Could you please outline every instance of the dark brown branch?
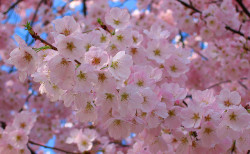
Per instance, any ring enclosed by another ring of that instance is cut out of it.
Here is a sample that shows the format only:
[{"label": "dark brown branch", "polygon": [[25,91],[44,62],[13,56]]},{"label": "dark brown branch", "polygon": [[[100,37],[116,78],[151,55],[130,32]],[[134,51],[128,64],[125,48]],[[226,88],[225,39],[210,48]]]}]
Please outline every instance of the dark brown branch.
[{"label": "dark brown branch", "polygon": [[36,154],[34,150],[28,145],[30,144],[27,144],[27,148],[28,148],[31,154]]},{"label": "dark brown branch", "polygon": [[248,87],[240,81],[237,82],[245,89],[248,90]]},{"label": "dark brown branch", "polygon": [[226,81],[222,81],[213,85],[210,86],[206,89],[210,89],[225,83],[229,83],[233,81],[230,80],[224,80]]},{"label": "dark brown branch", "polygon": [[[193,10],[194,11],[198,13],[202,14],[202,12],[193,6],[192,3],[189,4],[181,0],[175,0],[179,2],[186,7]],[[242,36],[248,39],[249,40],[250,40],[250,36],[246,36],[241,32],[239,31],[241,30],[236,30],[227,25],[225,27],[226,30],[232,31],[231,32]],[[237,0],[237,2],[240,3],[238,1],[242,1],[241,0]],[[241,4],[244,6],[244,5],[242,2]]]},{"label": "dark brown branch", "polygon": [[41,0],[38,4],[36,8],[35,12],[31,21],[31,26],[33,26],[35,20],[39,9],[43,2],[45,2],[45,0]]},{"label": "dark brown branch", "polygon": [[189,4],[181,0],[176,0],[186,7],[191,9],[196,12],[202,14],[202,12],[196,8],[191,4]]},{"label": "dark brown branch", "polygon": [[242,0],[236,0],[236,1],[240,6],[245,14],[250,18],[250,13],[244,4],[243,4]]},{"label": "dark brown branch", "polygon": [[77,60],[73,60],[79,65],[82,65],[80,64],[82,63]]},{"label": "dark brown branch", "polygon": [[32,28],[33,27],[28,27],[31,29],[28,29],[29,33],[32,37],[34,40],[38,40],[42,42],[44,44],[48,46],[52,49],[57,51],[57,48],[43,39],[36,33],[34,31]]},{"label": "dark brown branch", "polygon": [[63,152],[67,154],[82,154],[80,153],[76,153],[64,150],[59,148],[53,147],[48,146],[37,143],[30,140],[29,139],[28,143],[39,146],[43,146],[42,147],[51,149]]},{"label": "dark brown branch", "polygon": [[242,36],[248,39],[249,40],[250,40],[250,36],[246,36],[241,32],[237,30],[233,29],[227,25],[225,27],[226,30],[232,31],[231,32]]},{"label": "dark brown branch", "polygon": [[19,3],[23,1],[24,0],[18,0],[10,6],[8,10],[3,13],[4,15],[8,13],[8,12],[16,7]]},{"label": "dark brown branch", "polygon": [[87,9],[86,0],[82,0],[82,7],[83,7],[82,11],[85,17],[87,16]]},{"label": "dark brown branch", "polygon": [[1,127],[1,128],[5,129],[7,125],[4,121],[0,121]]},{"label": "dark brown branch", "polygon": [[199,55],[199,56],[203,58],[207,61],[210,60],[208,58],[199,52],[195,50],[192,50]]}]

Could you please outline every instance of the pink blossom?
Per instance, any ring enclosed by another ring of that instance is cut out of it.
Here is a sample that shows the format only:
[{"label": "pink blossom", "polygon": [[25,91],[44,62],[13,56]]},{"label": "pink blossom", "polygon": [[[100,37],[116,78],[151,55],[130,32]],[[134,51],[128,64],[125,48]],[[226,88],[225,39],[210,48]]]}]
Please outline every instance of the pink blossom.
[{"label": "pink blossom", "polygon": [[76,37],[70,36],[66,37],[61,37],[59,41],[58,39],[57,45],[58,51],[63,57],[72,60],[76,60],[74,59],[80,60],[80,58],[84,56],[84,53],[82,49],[84,48],[83,43],[82,45],[82,40]]},{"label": "pink blossom", "polygon": [[186,66],[187,65],[178,60],[173,58],[168,58],[170,59],[166,60],[165,64],[165,68],[166,70],[170,75],[171,76],[175,78],[178,77],[183,74],[187,72],[188,71],[188,67]]},{"label": "pink blossom", "polygon": [[109,135],[115,139],[119,139],[124,138],[128,136],[130,131],[130,124],[127,122],[121,119],[118,119],[112,118],[108,120],[105,125],[109,128],[108,129]]},{"label": "pink blossom", "polygon": [[72,62],[67,60],[61,56],[60,55],[56,55],[48,62],[48,66],[51,73],[50,74],[50,80],[60,88],[65,90],[72,87],[74,83],[73,80],[75,69],[75,68]]},{"label": "pink blossom", "polygon": [[164,63],[164,61],[170,57],[170,52],[172,52],[168,50],[168,46],[166,44],[165,40],[153,40],[148,43],[148,48],[146,50],[148,58],[154,60],[158,63]]},{"label": "pink blossom", "polygon": [[83,134],[81,134],[77,137],[76,141],[78,148],[81,152],[88,151],[92,148],[93,144],[89,138]]},{"label": "pink blossom", "polygon": [[109,56],[106,51],[104,51],[100,48],[95,47],[91,47],[89,51],[85,54],[85,61],[90,64],[94,66],[95,68],[100,69],[108,64]]},{"label": "pink blossom", "polygon": [[189,103],[191,104],[188,104],[188,108],[183,109],[181,112],[181,116],[183,120],[182,125],[187,128],[198,128],[200,126],[202,117],[203,117],[203,113],[202,108],[200,108],[197,104],[193,103]]},{"label": "pink blossom", "polygon": [[130,69],[131,65],[132,67],[133,60],[132,62],[132,57],[129,55],[125,54],[125,51],[121,51],[117,53],[112,59],[110,63],[109,71],[110,71],[114,78],[116,78],[118,80],[126,80],[129,76],[131,72]]},{"label": "pink blossom", "polygon": [[65,16],[61,19],[57,19],[52,22],[55,24],[55,29],[58,34],[62,34],[63,35],[68,36],[74,33],[79,32],[80,28],[79,24],[78,24],[72,16]]},{"label": "pink blossom", "polygon": [[112,8],[105,16],[105,20],[107,24],[112,26],[113,28],[118,29],[123,29],[127,27],[129,23],[130,17],[130,16],[127,10],[126,9],[122,9],[115,7],[116,8]]},{"label": "pink blossom", "polygon": [[95,71],[93,66],[89,64],[80,64],[82,65],[78,67],[75,73],[76,73],[75,76],[74,75],[76,85],[75,85],[74,89],[78,91],[85,92],[90,92],[95,87],[93,87],[94,85],[97,81],[97,75]]},{"label": "pink blossom", "polygon": [[16,130],[12,132],[8,132],[12,134],[7,137],[9,137],[8,140],[12,146],[18,149],[21,149],[25,147],[28,141],[28,137],[26,133],[22,130]]},{"label": "pink blossom", "polygon": [[248,127],[249,126],[249,122],[250,116],[246,110],[241,105],[239,106],[235,106],[230,109],[226,110],[228,111],[224,113],[223,118],[223,122],[226,126],[227,125],[233,129],[233,130],[238,131],[243,130],[243,129]]},{"label": "pink blossom", "polygon": [[150,29],[150,31],[146,30],[144,30],[144,32],[147,36],[148,35],[149,38],[154,39],[164,39],[168,38],[170,34],[169,31],[165,30],[166,31],[162,31],[161,25],[160,25],[157,23],[156,23],[152,25]]},{"label": "pink blossom", "polygon": [[224,89],[219,93],[221,94],[216,97],[217,99],[217,101],[220,107],[224,109],[232,107],[234,105],[238,105],[241,101],[241,97],[237,91],[230,92],[228,89]]}]

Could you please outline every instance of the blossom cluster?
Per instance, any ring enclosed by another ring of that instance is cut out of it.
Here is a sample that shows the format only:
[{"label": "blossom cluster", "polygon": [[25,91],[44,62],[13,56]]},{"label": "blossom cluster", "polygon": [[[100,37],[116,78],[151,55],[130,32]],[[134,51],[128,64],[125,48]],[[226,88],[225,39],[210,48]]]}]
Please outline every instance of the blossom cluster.
[{"label": "blossom cluster", "polygon": [[[71,5],[63,7],[55,14],[49,12],[50,0],[40,11],[42,24],[26,25],[27,31],[36,40],[33,48],[18,36],[14,37],[20,46],[13,49],[14,44],[5,45],[12,40],[6,37],[2,38],[0,53],[6,65],[10,65],[12,69],[9,73],[4,72],[0,74],[0,82],[3,92],[0,98],[0,122],[8,125],[0,130],[0,153],[29,153],[31,149],[38,150],[39,146],[32,146],[45,144],[55,134],[57,150],[61,148],[73,153],[83,152],[122,153],[140,154],[149,153],[192,153],[249,153],[250,137],[250,119],[249,108],[250,104],[249,77],[249,23],[247,15],[239,8],[238,1],[226,0],[213,2],[209,0],[204,1],[196,0],[188,1],[164,0],[137,0],[137,8],[144,11],[135,11],[130,14],[127,9],[109,8],[107,1],[101,0],[87,1],[88,10],[86,18],[79,14],[64,17],[52,20],[65,9],[70,9]],[[10,35],[14,30],[6,31],[7,26],[0,27],[0,33],[4,36]],[[43,40],[39,35],[43,32],[47,33],[47,39]],[[25,122],[26,129],[20,128],[20,122]],[[19,73],[11,73],[16,68]],[[187,39],[183,32],[189,33]],[[144,10],[150,5],[150,11]],[[38,95],[32,90],[39,90]],[[30,19],[24,19],[23,24]],[[37,4],[32,1],[30,5]],[[24,83],[19,83],[18,78]],[[29,94],[27,89],[29,85]]]},{"label": "blossom cluster", "polygon": [[26,111],[24,111],[17,114],[16,115],[11,125],[9,125],[3,130],[4,129],[0,128],[0,153],[13,154],[15,153],[26,154],[30,153],[26,145],[28,142],[28,136],[36,120],[36,115],[33,113]]}]

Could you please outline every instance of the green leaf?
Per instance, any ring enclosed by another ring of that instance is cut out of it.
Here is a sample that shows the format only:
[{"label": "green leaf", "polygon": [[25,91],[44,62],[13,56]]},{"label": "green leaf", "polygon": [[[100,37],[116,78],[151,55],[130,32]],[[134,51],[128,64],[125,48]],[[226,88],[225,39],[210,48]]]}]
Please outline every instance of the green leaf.
[{"label": "green leaf", "polygon": [[35,51],[38,52],[42,50],[52,49],[51,48],[51,47],[47,45],[44,46],[39,48],[31,48]]}]

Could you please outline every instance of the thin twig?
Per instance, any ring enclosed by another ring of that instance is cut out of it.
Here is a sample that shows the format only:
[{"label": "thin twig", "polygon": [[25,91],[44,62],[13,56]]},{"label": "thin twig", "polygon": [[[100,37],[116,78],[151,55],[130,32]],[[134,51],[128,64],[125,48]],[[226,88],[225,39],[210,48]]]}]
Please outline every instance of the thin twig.
[{"label": "thin twig", "polygon": [[44,44],[48,46],[52,49],[57,51],[57,48],[48,42],[43,39],[35,32],[34,31],[32,27],[31,28],[30,24],[27,24],[26,27],[29,32],[30,36],[31,35],[34,40],[38,40],[42,42]]},{"label": "thin twig", "polygon": [[242,36],[248,38],[246,39],[250,40],[250,36],[246,36],[241,32],[232,28],[227,25],[226,24],[225,29],[230,31],[234,33]]},{"label": "thin twig", "polygon": [[210,89],[225,83],[229,83],[233,81],[230,80],[224,80],[226,81],[222,81],[213,85],[210,86],[206,89]]},{"label": "thin twig", "polygon": [[[189,4],[181,0],[175,0],[177,1],[186,7],[191,9],[196,12],[202,14],[202,12],[196,8],[191,4]],[[231,32],[242,36],[248,39],[249,40],[250,40],[250,36],[246,36],[241,32],[238,30],[236,30],[227,25],[225,27],[226,30],[232,31]]]},{"label": "thin twig", "polygon": [[[35,12],[30,23],[31,27],[32,27],[34,23],[39,9],[42,3],[46,1],[45,0],[41,0],[38,4],[36,8]],[[29,37],[28,33],[26,36],[26,40],[25,40],[27,43],[28,39],[28,35]],[[31,45],[33,43],[33,39],[32,41],[27,45]]]},{"label": "thin twig", "polygon": [[36,154],[34,150],[28,145],[30,144],[27,144],[27,148],[28,148],[31,154]]},{"label": "thin twig", "polygon": [[30,140],[29,139],[28,143],[39,146],[43,146],[42,147],[51,149],[63,152],[67,154],[82,154],[80,153],[76,153],[64,150],[59,148],[53,147],[48,146],[37,143]]},{"label": "thin twig", "polygon": [[38,4],[36,8],[35,12],[31,21],[31,26],[33,26],[35,20],[39,9],[42,3],[46,1],[45,0],[41,0]]},{"label": "thin twig", "polygon": [[8,13],[8,12],[16,7],[19,3],[23,1],[24,0],[18,0],[10,6],[8,10],[3,13],[4,15]]},{"label": "thin twig", "polygon": [[245,89],[248,90],[248,87],[240,81],[237,82]]},{"label": "thin twig", "polygon": [[192,50],[199,55],[199,56],[203,58],[207,61],[210,60],[208,58],[199,52],[195,50]]},{"label": "thin twig", "polygon": [[196,8],[191,4],[189,4],[181,0],[176,0],[186,7],[192,9],[192,10],[201,14],[202,14],[202,12]]},{"label": "thin twig", "polygon": [[182,47],[185,48],[184,38],[182,34],[182,31],[180,30],[179,29],[180,41],[182,43]]}]

